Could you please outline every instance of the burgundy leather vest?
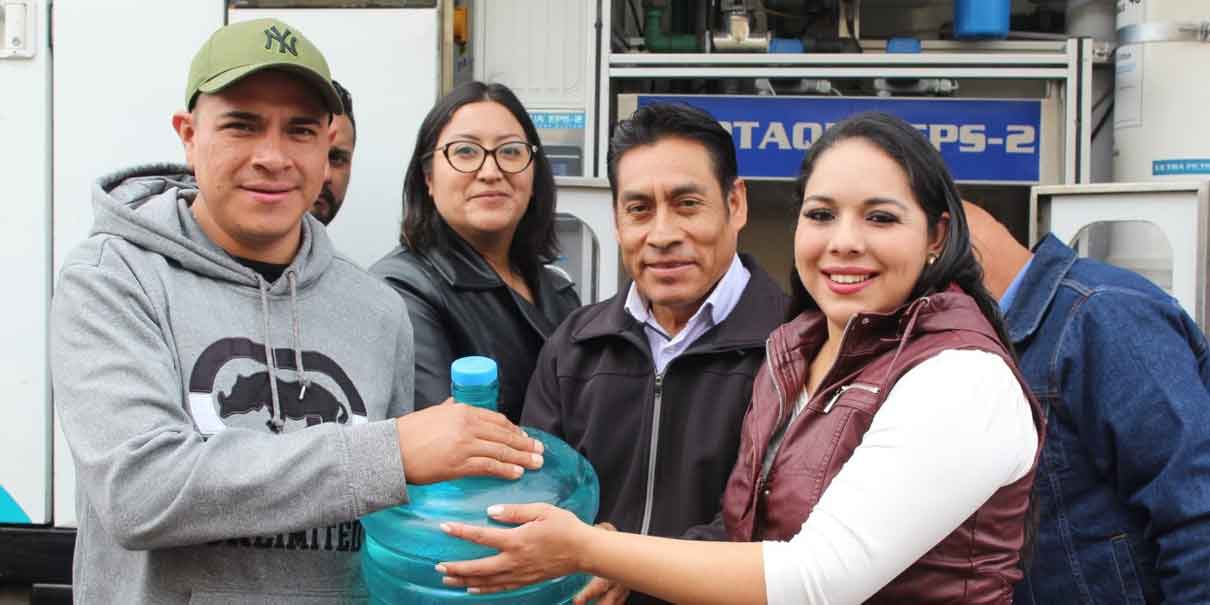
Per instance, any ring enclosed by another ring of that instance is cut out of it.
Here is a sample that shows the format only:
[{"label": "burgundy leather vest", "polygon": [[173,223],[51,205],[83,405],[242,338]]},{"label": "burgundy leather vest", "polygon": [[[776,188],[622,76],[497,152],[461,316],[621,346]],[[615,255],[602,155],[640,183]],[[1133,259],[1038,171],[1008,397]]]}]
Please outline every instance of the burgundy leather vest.
[{"label": "burgundy leather vest", "polygon": [[[999,355],[1011,366],[1032,406],[1040,444],[1044,433],[1041,411],[1011,358],[971,297],[953,286],[945,292],[922,298],[889,314],[859,314],[849,320],[835,364],[806,405],[789,426],[767,475],[761,475],[770,439],[789,419],[806,379],[808,365],[827,337],[826,318],[818,311],[806,312],[770,334],[766,361],[754,383],[753,398],[742,428],[739,458],[723,494],[723,513],[729,537],[735,541],[788,540],[796,535],[824,491],[860,443],[885,398],[900,377],[917,364],[947,349],[976,349]],[[1018,564],[1037,455],[1033,467],[1025,477],[999,490],[965,522],[871,598],[867,603],[1011,603],[1012,587],[1023,576]]]}]

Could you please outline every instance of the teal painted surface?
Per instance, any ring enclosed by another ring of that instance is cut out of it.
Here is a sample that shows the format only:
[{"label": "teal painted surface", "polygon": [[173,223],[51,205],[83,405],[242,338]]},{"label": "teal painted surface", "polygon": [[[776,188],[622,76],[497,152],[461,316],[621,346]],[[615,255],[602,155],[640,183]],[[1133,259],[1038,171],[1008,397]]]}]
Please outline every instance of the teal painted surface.
[{"label": "teal painted surface", "polygon": [[0,523],[30,523],[30,519],[27,515],[10,495],[3,486],[0,486]]},{"label": "teal painted surface", "polygon": [[1159,160],[1153,161],[1153,176],[1200,174],[1210,174],[1210,159],[1169,159],[1167,160]]},{"label": "teal painted surface", "polygon": [[556,112],[538,111],[536,112],[529,112],[530,117],[537,129],[585,129],[586,117],[585,112]]}]

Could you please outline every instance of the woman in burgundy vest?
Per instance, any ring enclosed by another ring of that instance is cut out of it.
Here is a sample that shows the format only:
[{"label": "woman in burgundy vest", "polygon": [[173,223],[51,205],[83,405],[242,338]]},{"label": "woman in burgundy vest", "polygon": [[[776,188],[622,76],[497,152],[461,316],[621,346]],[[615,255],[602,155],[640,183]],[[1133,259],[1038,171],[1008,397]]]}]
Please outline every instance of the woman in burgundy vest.
[{"label": "woman in burgundy vest", "polygon": [[502,550],[495,558],[439,566],[449,583],[488,593],[581,569],[676,603],[1011,603],[1012,585],[1020,579],[1019,556],[1025,542],[1028,505],[1042,432],[1040,412],[1015,368],[994,299],[983,288],[959,195],[938,153],[918,131],[898,118],[877,113],[859,115],[838,124],[813,144],[804,161],[798,189],[801,205],[795,238],[794,306],[790,319],[772,334],[743,427],[740,454],[723,498],[722,520],[733,543],[690,542],[614,533],[585,526],[565,512],[543,505],[501,506],[490,511],[497,520],[524,525],[510,530],[450,525],[449,532]]}]

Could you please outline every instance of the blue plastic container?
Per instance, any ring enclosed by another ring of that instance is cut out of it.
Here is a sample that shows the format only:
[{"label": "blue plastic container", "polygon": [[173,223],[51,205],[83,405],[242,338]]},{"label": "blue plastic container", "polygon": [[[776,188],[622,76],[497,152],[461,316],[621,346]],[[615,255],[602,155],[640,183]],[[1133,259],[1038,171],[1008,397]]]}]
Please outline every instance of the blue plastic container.
[{"label": "blue plastic container", "polygon": [[912,37],[893,37],[887,40],[886,51],[889,54],[918,54],[922,52],[922,44],[919,39]]},{"label": "blue plastic container", "polygon": [[770,42],[768,52],[772,54],[799,54],[805,52],[805,46],[802,40],[797,38],[773,38]]},{"label": "blue plastic container", "polygon": [[1007,37],[1010,24],[1011,0],[954,0],[954,37],[960,39],[1002,39]]},{"label": "blue plastic container", "polygon": [[[366,539],[362,554],[362,573],[373,603],[429,605],[460,604],[518,605],[523,604],[568,604],[589,578],[582,574],[558,578],[509,592],[475,596],[462,589],[444,586],[434,566],[440,562],[473,559],[494,555],[496,550],[447,536],[438,525],[446,521],[505,527],[487,518],[485,509],[492,504],[546,502],[574,512],[583,522],[594,522],[599,506],[599,482],[591,464],[567,444],[550,434],[531,428],[525,432],[544,443],[544,468],[527,472],[516,481],[487,478],[470,478],[422,486],[408,485],[409,504],[384,510],[362,518]],[[459,402],[495,409],[498,390],[496,362],[482,356],[457,359],[451,367],[453,397]]]}]

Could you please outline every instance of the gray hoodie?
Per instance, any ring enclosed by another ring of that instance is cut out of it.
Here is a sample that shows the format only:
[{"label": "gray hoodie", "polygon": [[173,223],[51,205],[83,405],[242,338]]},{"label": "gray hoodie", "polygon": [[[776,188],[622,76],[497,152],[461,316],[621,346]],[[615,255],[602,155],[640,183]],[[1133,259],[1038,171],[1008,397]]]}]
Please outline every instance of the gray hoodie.
[{"label": "gray hoodie", "polygon": [[359,551],[364,543],[358,517],[407,500],[395,423],[385,420],[412,410],[413,358],[411,326],[397,294],[335,251],[319,222],[306,215],[299,252],[280,279],[271,284],[233,259],[204,235],[188,207],[197,194],[196,183],[184,167],[164,165],[129,170],[100,180],[93,189],[95,221],[90,237],[65,259],[52,305],[51,356],[55,406],[76,465],[79,527],[74,560],[74,595],[77,603],[323,603],[357,601],[365,595],[359,578]]}]

